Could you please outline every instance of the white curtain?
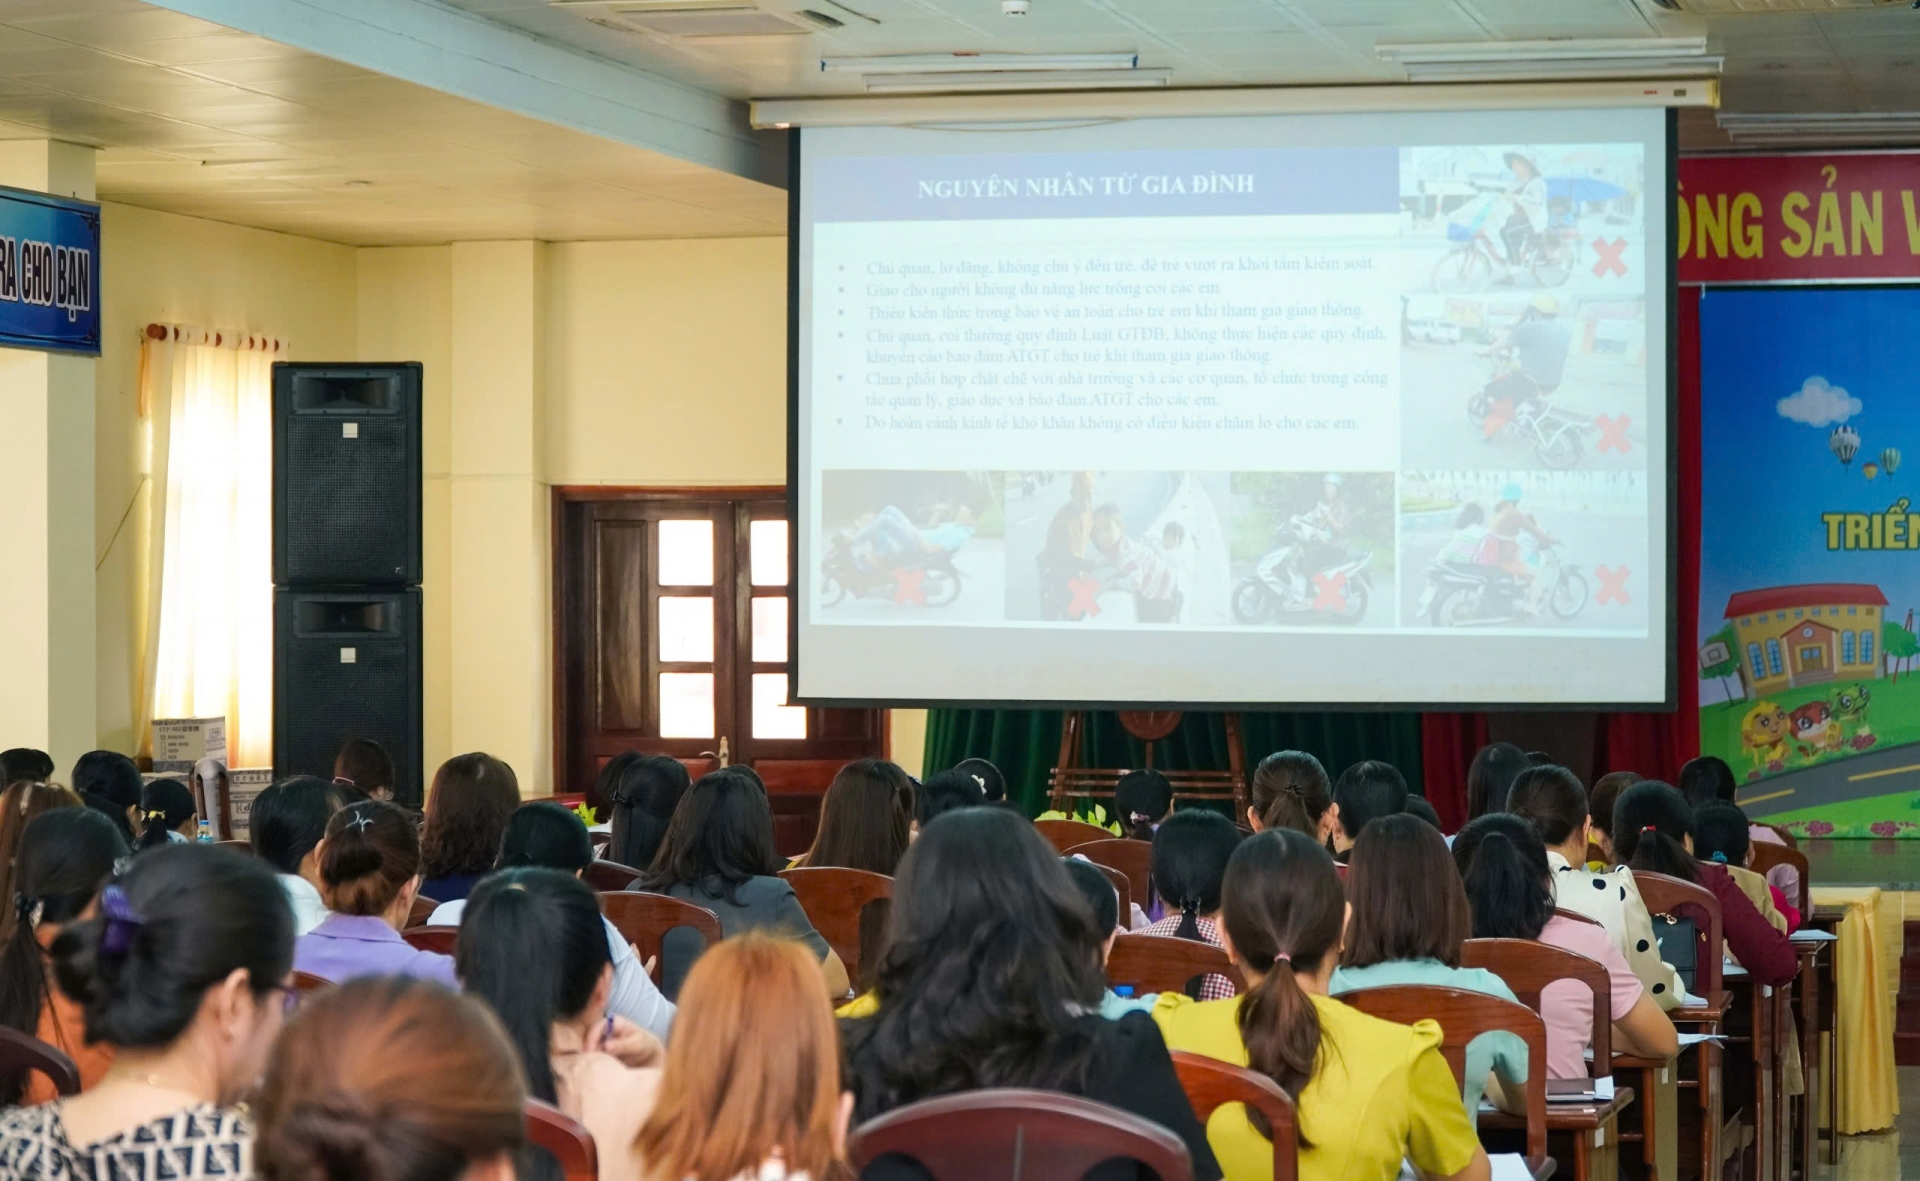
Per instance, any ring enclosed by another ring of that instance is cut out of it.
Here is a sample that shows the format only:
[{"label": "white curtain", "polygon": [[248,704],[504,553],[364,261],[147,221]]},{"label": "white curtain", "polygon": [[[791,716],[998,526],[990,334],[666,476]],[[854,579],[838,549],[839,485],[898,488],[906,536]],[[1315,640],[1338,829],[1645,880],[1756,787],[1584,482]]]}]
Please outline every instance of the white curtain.
[{"label": "white curtain", "polygon": [[137,721],[142,748],[149,744],[153,718],[225,716],[231,767],[269,767],[272,755],[271,364],[287,358],[285,342],[271,338],[169,325],[148,325],[142,338],[140,406],[152,419],[152,487],[142,700]]}]

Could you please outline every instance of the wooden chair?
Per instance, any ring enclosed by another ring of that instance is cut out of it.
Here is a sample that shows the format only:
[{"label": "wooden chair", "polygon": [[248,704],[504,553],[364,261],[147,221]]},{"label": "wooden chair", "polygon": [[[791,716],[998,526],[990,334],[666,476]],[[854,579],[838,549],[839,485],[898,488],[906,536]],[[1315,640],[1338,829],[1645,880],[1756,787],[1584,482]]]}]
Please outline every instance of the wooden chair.
[{"label": "wooden chair", "polygon": [[1109,981],[1114,986],[1132,986],[1135,996],[1163,992],[1182,992],[1193,978],[1209,974],[1223,975],[1232,981],[1237,994],[1246,990],[1245,978],[1222,949],[1206,943],[1176,937],[1139,934],[1122,934],[1116,937],[1107,965]]},{"label": "wooden chair", "polygon": [[641,877],[640,871],[616,862],[597,859],[590,862],[583,872],[583,879],[595,892],[608,893],[625,891]]},{"label": "wooden chair", "polygon": [[1635,870],[1632,875],[1651,916],[1692,918],[1697,933],[1696,978],[1690,991],[1713,1002],[1722,990],[1722,961],[1724,942],[1721,909],[1717,898],[1705,887],[1665,875]]},{"label": "wooden chair", "polygon": [[77,1066],[63,1051],[32,1036],[5,1026],[0,1026],[0,1076],[23,1070],[41,1074],[51,1082],[59,1096],[66,1097],[80,1093],[81,1082]]},{"label": "wooden chair", "polygon": [[1093,863],[1116,870],[1126,875],[1129,881],[1133,898],[1145,908],[1151,896],[1150,877],[1152,846],[1151,842],[1130,839],[1115,839],[1109,837],[1090,841],[1065,850],[1067,855],[1084,857]]},{"label": "wooden chair", "polygon": [[1035,828],[1063,855],[1072,847],[1113,837],[1111,832],[1097,825],[1069,819],[1045,819],[1035,821]]},{"label": "wooden chair", "polygon": [[1597,926],[1605,926],[1598,920],[1579,912],[1555,907],[1555,914],[1567,920]]},{"label": "wooden chair", "polygon": [[417,896],[412,904],[406,924],[408,929],[426,925],[430,917],[441,904],[437,900],[422,896]]},{"label": "wooden chair", "polygon": [[[1190,770],[1162,770],[1169,782],[1174,800],[1217,800],[1232,802],[1231,818],[1237,823],[1245,820],[1248,808],[1247,781],[1239,712],[1226,712],[1222,716],[1228,766],[1224,769]],[[1050,807],[1069,812],[1076,797],[1113,797],[1124,769],[1079,766],[1085,745],[1086,714],[1076,710],[1064,713],[1058,761],[1049,773]],[[1182,711],[1121,711],[1117,717],[1128,735],[1144,744],[1144,768],[1155,767],[1154,744],[1174,733],[1183,719]]]},{"label": "wooden chair", "polygon": [[1106,876],[1115,889],[1117,896],[1117,912],[1120,926],[1123,930],[1130,929],[1131,917],[1132,894],[1131,883],[1127,875],[1112,867],[1095,862],[1088,862]]},{"label": "wooden chair", "polygon": [[850,973],[858,978],[861,953],[861,915],[866,906],[873,902],[891,898],[893,879],[889,876],[862,870],[832,867],[802,868],[783,870],[779,876],[789,884],[814,927],[830,945]]},{"label": "wooden chair", "polygon": [[611,842],[611,833],[591,832],[590,839],[594,859],[602,859]]},{"label": "wooden chair", "polygon": [[664,937],[669,931],[679,928],[694,928],[704,937],[706,946],[712,946],[724,938],[718,918],[712,911],[666,895],[623,891],[598,895],[604,915],[637,950],[642,962],[655,960],[653,976],[657,985],[660,979],[659,958]]},{"label": "wooden chair", "polygon": [[1205,1127],[1215,1109],[1228,1104],[1243,1104],[1250,1114],[1254,1110],[1264,1116],[1271,1131],[1265,1136],[1273,1143],[1273,1181],[1295,1181],[1297,1174],[1297,1134],[1293,1102],[1273,1079],[1252,1070],[1194,1053],[1177,1050],[1171,1054],[1178,1077],[1201,1124]]},{"label": "wooden chair", "polygon": [[220,847],[225,848],[248,855],[252,855],[253,851],[250,840],[222,840],[215,843]]},{"label": "wooden chair", "polygon": [[423,926],[409,928],[402,932],[402,938],[411,946],[417,950],[451,956],[455,953],[460,928],[456,926]]},{"label": "wooden chair", "polygon": [[1463,946],[1462,967],[1488,969],[1504,981],[1524,1006],[1541,1013],[1544,987],[1560,980],[1574,980],[1591,989],[1593,1017],[1590,1037],[1593,1054],[1591,1077],[1605,1077],[1611,1070],[1611,980],[1604,966],[1587,957],[1536,941],[1506,938],[1468,939]]},{"label": "wooden chair", "polygon": [[529,1143],[549,1154],[558,1162],[564,1181],[597,1181],[597,1150],[592,1136],[584,1126],[555,1107],[536,1099],[528,1098],[525,1105],[525,1131]]},{"label": "wooden chair", "polygon": [[327,988],[333,987],[334,982],[325,978],[305,972],[295,971],[293,975],[295,993],[302,998]]},{"label": "wooden chair", "polygon": [[1457,1081],[1464,1085],[1465,1054],[1468,1044],[1481,1033],[1506,1030],[1520,1036],[1527,1046],[1529,1066],[1526,1087],[1525,1152],[1535,1176],[1542,1176],[1539,1165],[1546,1160],[1546,1038],[1543,1018],[1525,1006],[1481,993],[1437,986],[1402,985],[1358,990],[1343,994],[1339,999],[1353,1007],[1378,1018],[1406,1025],[1429,1018],[1439,1022],[1443,1037],[1441,1051]]},{"label": "wooden chair", "polygon": [[851,1135],[847,1151],[856,1173],[883,1156],[897,1154],[915,1160],[936,1181],[1044,1181],[1082,1177],[1098,1163],[1116,1158],[1137,1160],[1163,1181],[1192,1181],[1192,1162],[1184,1142],[1164,1127],[1108,1105],[1060,1092],[1022,1089],[985,1089],[929,1099],[903,1106],[858,1126]]},{"label": "wooden chair", "polygon": [[1790,900],[1804,918],[1810,911],[1810,890],[1809,859],[1807,855],[1795,848],[1763,842],[1753,842],[1751,846],[1752,858],[1749,868],[1764,876],[1773,868],[1782,864],[1792,866],[1797,874],[1798,884],[1797,897]]}]

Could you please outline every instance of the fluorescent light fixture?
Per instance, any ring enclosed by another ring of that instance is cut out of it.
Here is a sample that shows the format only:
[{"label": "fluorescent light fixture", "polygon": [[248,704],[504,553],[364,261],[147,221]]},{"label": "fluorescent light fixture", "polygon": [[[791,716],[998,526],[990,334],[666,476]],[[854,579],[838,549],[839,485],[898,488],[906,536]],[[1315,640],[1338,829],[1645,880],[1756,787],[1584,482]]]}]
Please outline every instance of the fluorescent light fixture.
[{"label": "fluorescent light fixture", "polygon": [[1162,88],[1171,84],[1171,69],[1113,69],[1107,70],[1032,71],[995,71],[883,74],[869,75],[864,78],[866,90],[874,94],[1063,90],[1129,89]]},{"label": "fluorescent light fixture", "polygon": [[823,72],[847,72],[868,75],[893,74],[972,73],[1019,71],[1052,72],[1133,70],[1138,64],[1138,53],[1072,53],[1050,54],[984,53],[944,53],[822,58],[819,66]]},{"label": "fluorescent light fixture", "polygon": [[1379,59],[1402,67],[1411,81],[1464,81],[1518,79],[1572,79],[1697,77],[1719,73],[1723,58],[1708,54],[1705,37],[1675,38],[1617,38],[1449,43],[1386,43],[1375,45]]},{"label": "fluorescent light fixture", "polygon": [[1904,112],[1846,112],[1767,114],[1759,113],[1719,112],[1717,123],[1733,142],[1742,145],[1803,145],[1920,143],[1920,111]]}]

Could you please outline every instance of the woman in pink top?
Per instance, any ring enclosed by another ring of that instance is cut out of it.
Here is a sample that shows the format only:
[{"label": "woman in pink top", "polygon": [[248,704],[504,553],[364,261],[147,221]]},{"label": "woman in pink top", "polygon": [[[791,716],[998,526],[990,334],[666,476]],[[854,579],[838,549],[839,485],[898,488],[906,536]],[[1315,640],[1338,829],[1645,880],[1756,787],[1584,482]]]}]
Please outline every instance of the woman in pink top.
[{"label": "woman in pink top", "polygon": [[[1532,824],[1512,814],[1493,813],[1470,822],[1456,837],[1452,849],[1472,908],[1474,937],[1536,940],[1593,959],[1608,970],[1614,1051],[1640,1057],[1666,1059],[1678,1052],[1677,1035],[1669,1018],[1646,992],[1604,927],[1559,915],[1554,907],[1551,871],[1542,837]],[[1592,990],[1575,980],[1549,984],[1541,996],[1541,1013],[1546,1025],[1548,1078],[1585,1078],[1590,1073],[1583,1057],[1590,1047],[1593,1015]]]}]

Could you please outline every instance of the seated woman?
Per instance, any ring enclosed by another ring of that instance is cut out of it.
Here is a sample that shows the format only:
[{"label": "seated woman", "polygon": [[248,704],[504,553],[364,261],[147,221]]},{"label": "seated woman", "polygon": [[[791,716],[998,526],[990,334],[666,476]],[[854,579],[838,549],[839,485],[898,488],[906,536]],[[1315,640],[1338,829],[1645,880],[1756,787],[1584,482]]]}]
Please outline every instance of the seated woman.
[{"label": "seated woman", "polygon": [[599,1181],[639,1181],[646,1173],[632,1146],[658,1095],[660,1041],[647,1032],[606,1010],[614,976],[604,922],[592,891],[572,875],[545,869],[511,869],[491,874],[474,893],[458,940],[458,971],[468,993],[486,1000],[498,1014],[519,1054],[531,1096],[554,1104],[588,1128],[599,1146]]},{"label": "seated woman", "polygon": [[1621,771],[1602,775],[1595,781],[1589,796],[1589,809],[1591,824],[1589,839],[1592,844],[1599,847],[1603,859],[1599,862],[1588,861],[1588,868],[1597,872],[1623,864],[1622,860],[1614,855],[1612,836],[1614,807],[1619,796],[1625,789],[1643,780],[1637,772]]},{"label": "seated woman", "polygon": [[[1431,1178],[1485,1181],[1491,1168],[1461,1101],[1459,1088],[1439,1049],[1442,1037],[1439,1025],[1427,1020],[1410,1027],[1378,1020],[1327,996],[1346,921],[1341,882],[1325,849],[1305,834],[1283,829],[1258,834],[1237,848],[1228,867],[1223,917],[1228,949],[1250,981],[1245,997],[1199,1003],[1164,993],[1154,1014],[1171,1049],[1199,1053],[1258,1071],[1277,1082],[1295,1102],[1301,1181],[1394,1177],[1405,1159]],[[1228,1175],[1238,1180],[1271,1177],[1272,1146],[1236,1108],[1217,1109],[1208,1124],[1208,1138]]]},{"label": "seated woman", "polygon": [[521,802],[517,779],[510,765],[485,753],[475,752],[450,758],[436,771],[426,804],[425,821],[420,837],[424,878],[419,893],[440,903],[462,899],[492,867],[506,823]]},{"label": "seated woman", "polygon": [[[1151,872],[1155,891],[1167,908],[1167,916],[1145,928],[1140,934],[1177,937],[1222,947],[1216,918],[1221,905],[1221,884],[1229,858],[1242,839],[1242,834],[1222,813],[1197,809],[1175,814],[1160,825],[1153,838]],[[1197,999],[1216,1000],[1236,995],[1231,979],[1211,972],[1202,978]]]},{"label": "seated woman", "polygon": [[[1063,857],[1062,863],[1074,885],[1088,905],[1093,917],[1100,961],[1103,966],[1107,963],[1116,938],[1119,933],[1118,894],[1109,878],[1092,862],[1072,857]],[[1157,998],[1157,993],[1140,997],[1120,996],[1110,987],[1104,989],[1098,1010],[1102,1016],[1116,1020],[1132,1011],[1151,1011]],[[848,1011],[845,1015],[866,1015]]]},{"label": "seated woman", "polygon": [[843,1090],[838,1033],[829,1007],[817,988],[817,968],[808,949],[789,940],[752,933],[726,941],[701,958],[690,974],[680,1034],[667,1056],[658,1100],[642,1128],[634,1151],[651,1164],[651,1179],[746,1178],[755,1181],[821,1181],[844,1174],[846,1137],[854,1097]]},{"label": "seated woman", "polygon": [[1308,752],[1288,750],[1273,753],[1262,759],[1252,776],[1246,823],[1255,833],[1275,828],[1292,828],[1324,842],[1330,836],[1334,826],[1330,780],[1320,761]]},{"label": "seated woman", "polygon": [[610,861],[639,871],[650,866],[675,809],[690,785],[689,773],[679,760],[665,755],[642,755],[628,751],[630,755],[610,777],[606,793],[612,802],[611,838],[605,857]]},{"label": "seated woman", "polygon": [[174,779],[158,779],[146,784],[143,788],[139,815],[141,827],[136,848],[148,848],[169,843],[185,843],[195,838],[198,823],[197,804],[192,793],[185,785]]},{"label": "seated woman", "polygon": [[1531,767],[1515,779],[1509,795],[1510,811],[1535,825],[1546,845],[1556,907],[1590,917],[1604,927],[1634,972],[1664,1012],[1679,1006],[1687,994],[1678,972],[1661,959],[1650,916],[1630,869],[1621,868],[1602,873],[1588,870],[1584,861],[1591,834],[1586,794],[1577,776],[1562,766]]},{"label": "seated woman", "polygon": [[[283,1018],[294,942],[291,911],[268,866],[254,858],[211,846],[189,844],[158,848],[135,859],[124,876],[102,888],[94,916],[68,925],[50,947],[57,982],[82,1008],[87,1038],[113,1047],[114,1061],[96,1085],[76,1097],[0,1112],[0,1157],[9,1181],[162,1176],[188,1181],[249,1176],[253,1130],[241,1098],[254,1086]],[[165,1161],[166,1172],[142,1172],[121,1161]]]},{"label": "seated woman", "polygon": [[[114,1059],[111,1045],[86,1040],[81,1006],[52,982],[46,950],[69,924],[92,917],[96,896],[128,849],[113,821],[94,809],[71,807],[41,813],[25,826],[14,870],[14,906],[7,910],[0,945],[0,1024],[58,1048],[76,1063],[83,1090],[98,1084]],[[58,1096],[53,1084],[38,1072],[0,1075],[0,1105],[43,1103]]]},{"label": "seated woman", "polygon": [[329,915],[321,894],[317,851],[333,815],[347,804],[346,788],[311,776],[300,776],[268,786],[256,797],[250,816],[249,836],[254,853],[277,872],[278,880],[293,909],[297,935],[306,935]]},{"label": "seated woman", "polygon": [[412,822],[398,805],[366,799],[334,813],[318,851],[322,897],[331,914],[314,929],[298,938],[294,961],[295,969],[337,983],[368,975],[402,974],[420,976],[457,989],[452,957],[413,948],[401,936],[420,885],[420,844]]},{"label": "seated woman", "polygon": [[[1112,1022],[1098,1015],[1102,991],[1096,923],[1052,848],[1024,817],[1000,808],[968,808],[942,815],[925,829],[902,860],[894,883],[893,942],[881,961],[871,1014],[844,1022],[846,1057],[859,1121],[925,1098],[985,1088],[1026,1087],[1079,1094],[1160,1123],[1187,1142],[1199,1181],[1221,1177],[1153,1020],[1138,1012]],[[865,1171],[867,1180],[919,1176],[918,1166],[898,1158],[884,1158]],[[1134,1177],[1142,1171],[1131,1162],[1108,1162],[1087,1175],[1097,1181]]]},{"label": "seated woman", "polygon": [[1684,797],[1672,786],[1656,781],[1641,781],[1623,792],[1615,807],[1614,847],[1617,855],[1632,868],[1679,878],[1708,888],[1720,902],[1725,950],[1761,985],[1780,986],[1797,975],[1798,958],[1787,936],[1768,922],[1721,865],[1695,860],[1692,854],[1691,814]]},{"label": "seated woman", "polygon": [[[581,818],[571,810],[551,801],[533,801],[518,808],[508,823],[496,864],[497,869],[538,868],[558,870],[580,879],[593,859],[591,836]],[[613,976],[607,1011],[632,1022],[665,1042],[671,1030],[676,1008],[656,987],[635,949],[609,920],[602,919],[612,957]],[[468,905],[467,899],[440,904],[429,916],[428,925],[461,927]]]},{"label": "seated woman", "polygon": [[307,999],[274,1046],[257,1104],[258,1128],[254,1159],[258,1177],[307,1181],[515,1181],[515,1155],[523,1145],[525,1091],[514,1051],[483,1004],[413,978],[387,977],[358,980]]},{"label": "seated woman", "polygon": [[[1613,1048],[1618,1053],[1666,1060],[1679,1051],[1673,1023],[1646,992],[1605,928],[1556,914],[1553,898],[1553,877],[1539,833],[1529,822],[1508,813],[1491,813],[1470,822],[1456,837],[1452,849],[1473,914],[1473,937],[1534,940],[1593,959],[1605,968],[1609,977]],[[1594,996],[1586,984],[1565,979],[1546,986],[1539,1009],[1546,1025],[1549,1079],[1585,1078],[1590,1074],[1584,1056],[1591,1047]]]},{"label": "seated woman", "polygon": [[[848,763],[836,773],[821,801],[819,827],[811,849],[793,861],[793,867],[856,869],[891,877],[913,834],[916,801],[913,781],[899,765],[883,759],[859,759]],[[871,973],[885,947],[890,920],[890,902],[880,898],[863,906],[858,919],[859,956],[865,968],[860,988],[871,986]]]},{"label": "seated woman", "polygon": [[[770,930],[800,939],[819,957],[830,996],[841,997],[848,991],[847,970],[808,918],[789,884],[777,876],[783,864],[775,854],[770,806],[763,783],[748,768],[732,767],[706,774],[691,787],[674,814],[652,866],[630,890],[666,894],[715,912],[725,937],[754,930]],[[661,950],[662,989],[669,998],[677,997],[682,983],[704,944],[698,932],[683,928],[667,931]]]},{"label": "seated woman", "polygon": [[1729,876],[1774,928],[1790,935],[1800,926],[1801,916],[1777,886],[1750,868],[1752,857],[1751,827],[1743,810],[1729,801],[1713,801],[1695,807],[1692,821],[1694,858],[1724,867]]},{"label": "seated woman", "polygon": [[1368,822],[1382,816],[1399,814],[1405,810],[1409,791],[1403,775],[1389,763],[1376,760],[1364,760],[1348,767],[1334,784],[1331,809],[1335,822],[1330,829],[1335,862],[1344,864],[1348,863],[1354,843]]},{"label": "seated woman", "polygon": [[[1329,982],[1329,993],[1337,997],[1356,990],[1395,985],[1433,985],[1463,989],[1518,1002],[1506,983],[1488,970],[1461,967],[1462,945],[1471,932],[1472,915],[1443,838],[1435,827],[1411,814],[1383,817],[1367,825],[1355,846],[1346,885],[1351,909],[1339,965]],[[1471,1122],[1476,1119],[1483,1090],[1504,1110],[1523,1113],[1528,1064],[1526,1044],[1516,1035],[1504,1032],[1483,1034],[1468,1046],[1462,1102]]]}]

